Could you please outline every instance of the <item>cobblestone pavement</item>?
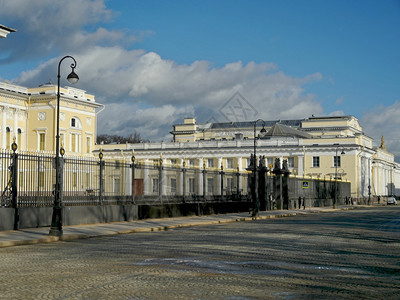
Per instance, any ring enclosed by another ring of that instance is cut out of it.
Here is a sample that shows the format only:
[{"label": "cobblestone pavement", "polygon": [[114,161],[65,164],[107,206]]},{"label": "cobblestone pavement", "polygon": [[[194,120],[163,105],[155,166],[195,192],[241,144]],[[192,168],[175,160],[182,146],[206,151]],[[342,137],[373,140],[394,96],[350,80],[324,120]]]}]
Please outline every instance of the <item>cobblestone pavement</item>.
[{"label": "cobblestone pavement", "polygon": [[400,207],[394,206],[315,214],[309,214],[277,219],[249,221],[171,230],[167,231],[129,234],[107,237],[5,248],[0,248],[0,299],[308,299],[400,299]]}]

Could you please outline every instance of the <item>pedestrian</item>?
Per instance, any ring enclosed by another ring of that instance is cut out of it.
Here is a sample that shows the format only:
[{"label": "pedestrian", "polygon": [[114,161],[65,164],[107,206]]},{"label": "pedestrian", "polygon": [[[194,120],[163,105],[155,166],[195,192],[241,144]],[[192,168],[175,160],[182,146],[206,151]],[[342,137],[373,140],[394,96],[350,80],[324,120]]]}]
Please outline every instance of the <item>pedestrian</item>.
[{"label": "pedestrian", "polygon": [[380,196],[378,196],[378,204],[380,204]]},{"label": "pedestrian", "polygon": [[303,209],[305,210],[306,205],[305,202],[305,197],[303,197]]},{"label": "pedestrian", "polygon": [[302,199],[299,195],[298,202],[298,208],[301,209],[301,205]]},{"label": "pedestrian", "polygon": [[345,198],[345,204],[348,205],[349,201],[347,195]]}]

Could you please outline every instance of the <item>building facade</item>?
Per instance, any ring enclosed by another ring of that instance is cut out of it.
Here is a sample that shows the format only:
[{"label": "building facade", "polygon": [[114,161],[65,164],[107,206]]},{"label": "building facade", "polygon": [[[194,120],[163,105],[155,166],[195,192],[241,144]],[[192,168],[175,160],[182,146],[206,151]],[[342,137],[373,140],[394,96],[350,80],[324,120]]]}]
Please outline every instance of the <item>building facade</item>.
[{"label": "building facade", "polygon": [[[386,150],[383,138],[379,146],[373,146],[373,139],[364,134],[358,120],[353,116],[342,116],[338,117],[312,117],[307,119],[248,122],[238,122],[197,124],[195,118],[186,118],[182,124],[173,125],[173,143],[155,143],[99,145],[106,157],[118,159],[129,160],[133,150],[137,160],[147,164],[153,164],[162,159],[162,165],[189,166],[200,169],[207,168],[216,170],[221,169],[233,172],[237,170],[241,172],[246,171],[250,164],[250,157],[256,149],[256,157],[265,156],[267,167],[272,168],[275,161],[279,159],[280,163],[286,161],[292,176],[330,180],[349,181],[351,185],[351,196],[356,199],[395,194],[400,184],[400,166],[394,160],[394,156]],[[145,186],[145,192],[151,193],[151,186]],[[262,127],[264,134],[259,134]],[[256,131],[256,139],[253,138]]]},{"label": "building facade", "polygon": [[[19,150],[26,151],[54,152],[56,147],[57,97],[57,85],[47,84],[34,88],[23,87],[0,81],[0,148],[9,149],[15,138]],[[96,102],[94,96],[87,93],[83,90],[69,87],[60,88],[60,141],[67,155],[84,156],[92,156],[96,138],[96,125],[97,114],[104,106]]]}]

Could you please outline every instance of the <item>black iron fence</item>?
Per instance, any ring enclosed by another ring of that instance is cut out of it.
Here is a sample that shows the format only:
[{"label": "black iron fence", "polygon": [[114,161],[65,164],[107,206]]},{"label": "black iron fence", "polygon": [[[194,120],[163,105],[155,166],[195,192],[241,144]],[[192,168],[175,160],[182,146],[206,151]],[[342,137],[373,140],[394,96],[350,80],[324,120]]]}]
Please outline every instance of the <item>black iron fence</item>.
[{"label": "black iron fence", "polygon": [[[193,166],[165,165],[157,160],[150,164],[145,163],[119,160],[109,160],[92,157],[62,157],[60,165],[62,175],[61,194],[62,205],[67,207],[80,206],[126,204],[154,204],[183,203],[211,201],[252,201],[252,172],[233,169],[197,168]],[[1,151],[0,156],[0,186],[1,194],[0,203],[1,207],[51,207],[54,203],[55,175],[55,159],[53,155],[40,153],[16,153],[12,151]],[[350,196],[350,183],[340,181],[309,179],[290,177],[285,181],[287,192],[284,196],[285,188],[282,190],[280,177],[265,169],[258,169],[263,174],[257,177],[264,181],[258,184],[258,194],[265,199],[259,199],[265,202],[264,209],[272,208],[272,201],[275,200],[275,207],[281,208],[280,199],[292,201],[299,197],[303,197],[309,200],[310,205],[315,206],[337,197],[338,204],[343,203],[346,196]],[[287,203],[283,208],[289,208]]]}]

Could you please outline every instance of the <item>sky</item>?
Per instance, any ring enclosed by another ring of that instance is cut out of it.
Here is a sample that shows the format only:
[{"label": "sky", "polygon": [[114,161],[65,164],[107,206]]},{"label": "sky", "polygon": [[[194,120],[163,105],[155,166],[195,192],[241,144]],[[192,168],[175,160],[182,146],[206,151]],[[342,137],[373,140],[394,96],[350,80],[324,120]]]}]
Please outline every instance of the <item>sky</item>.
[{"label": "sky", "polygon": [[[64,55],[72,55],[77,61],[76,73],[81,77],[76,87],[96,96],[96,101],[105,105],[105,109],[98,115],[98,134],[114,134],[127,136],[136,131],[145,139],[152,141],[171,141],[172,124],[182,123],[184,117],[195,117],[198,123],[245,121],[257,120],[301,119],[316,116],[352,115],[358,118],[364,132],[379,144],[382,134],[388,149],[400,160],[400,0],[245,0],[158,1],[152,0],[73,0],[65,1],[43,0],[0,0],[0,23],[18,30],[0,41],[0,80],[32,88],[50,81],[56,84],[58,62]],[[65,86],[70,62],[64,61],[63,68],[64,76],[60,85]]]}]

